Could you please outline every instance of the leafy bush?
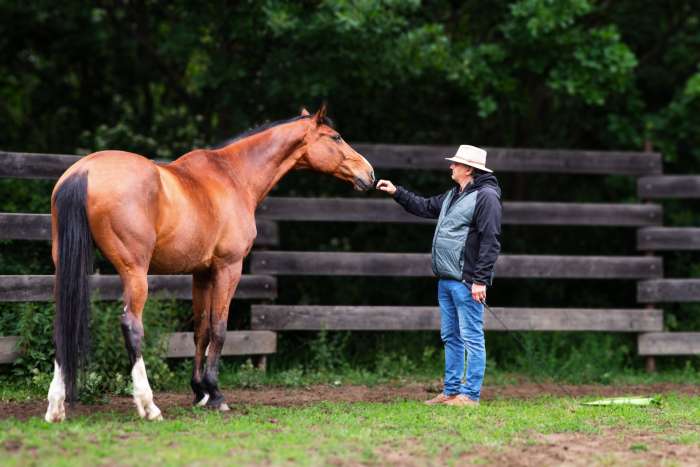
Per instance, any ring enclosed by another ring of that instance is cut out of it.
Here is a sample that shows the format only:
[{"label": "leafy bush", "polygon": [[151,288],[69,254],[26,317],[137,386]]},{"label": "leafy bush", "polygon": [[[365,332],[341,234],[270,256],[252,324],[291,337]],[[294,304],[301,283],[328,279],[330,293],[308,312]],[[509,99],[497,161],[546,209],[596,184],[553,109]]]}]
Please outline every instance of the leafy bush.
[{"label": "leafy bush", "polygon": [[[82,401],[94,402],[102,399],[105,393],[130,394],[131,368],[121,330],[119,317],[122,312],[122,305],[118,303],[93,301],[91,323],[91,349],[87,371],[82,376],[80,395]],[[3,333],[18,334],[21,354],[12,367],[12,376],[26,382],[35,392],[47,391],[53,372],[54,347],[52,338],[54,305],[45,303],[23,303],[14,306],[14,315],[17,319],[16,327],[10,326],[7,322],[1,323]],[[145,334],[142,350],[151,386],[155,390],[171,386],[174,374],[165,360],[168,343],[167,335],[175,331],[186,314],[185,309],[174,301],[148,300],[143,313]]]}]

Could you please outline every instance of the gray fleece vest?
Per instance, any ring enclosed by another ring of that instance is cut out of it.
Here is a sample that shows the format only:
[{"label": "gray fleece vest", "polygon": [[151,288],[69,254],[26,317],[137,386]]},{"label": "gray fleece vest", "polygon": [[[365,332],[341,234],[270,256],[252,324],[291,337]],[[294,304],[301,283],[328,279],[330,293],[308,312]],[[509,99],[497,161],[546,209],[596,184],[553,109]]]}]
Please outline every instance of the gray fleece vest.
[{"label": "gray fleece vest", "polygon": [[442,205],[432,245],[432,267],[434,274],[440,278],[452,279],[461,281],[463,273],[465,246],[475,208],[478,191],[474,191],[462,197],[450,206],[452,199],[457,191],[451,190],[446,197]]}]

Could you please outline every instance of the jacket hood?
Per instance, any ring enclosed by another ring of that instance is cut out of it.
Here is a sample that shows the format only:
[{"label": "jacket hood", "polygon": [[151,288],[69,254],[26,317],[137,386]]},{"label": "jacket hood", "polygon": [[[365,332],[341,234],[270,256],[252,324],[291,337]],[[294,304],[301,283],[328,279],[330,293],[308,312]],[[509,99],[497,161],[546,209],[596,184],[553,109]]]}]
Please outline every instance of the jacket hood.
[{"label": "jacket hood", "polygon": [[478,176],[474,179],[472,183],[467,189],[468,193],[469,192],[483,188],[488,187],[493,189],[497,195],[498,198],[501,199],[501,188],[496,177],[491,173],[486,173]]}]

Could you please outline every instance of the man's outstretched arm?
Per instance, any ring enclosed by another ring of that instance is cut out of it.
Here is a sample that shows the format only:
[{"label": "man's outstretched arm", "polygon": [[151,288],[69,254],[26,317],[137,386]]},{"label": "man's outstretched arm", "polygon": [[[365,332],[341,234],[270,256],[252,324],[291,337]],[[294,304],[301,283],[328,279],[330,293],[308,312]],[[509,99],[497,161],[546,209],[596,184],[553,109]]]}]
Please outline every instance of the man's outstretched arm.
[{"label": "man's outstretched arm", "polygon": [[389,194],[407,211],[414,215],[426,218],[438,218],[440,213],[443,202],[446,194],[441,194],[436,196],[425,198],[409,191],[402,187],[396,186],[389,180],[380,180],[377,184],[376,188]]}]

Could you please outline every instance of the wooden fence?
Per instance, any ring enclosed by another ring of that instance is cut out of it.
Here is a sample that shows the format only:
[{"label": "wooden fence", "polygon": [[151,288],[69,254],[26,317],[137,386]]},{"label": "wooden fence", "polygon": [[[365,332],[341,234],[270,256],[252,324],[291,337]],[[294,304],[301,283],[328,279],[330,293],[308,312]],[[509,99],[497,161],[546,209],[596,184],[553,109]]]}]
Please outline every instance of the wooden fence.
[{"label": "wooden fence", "polygon": [[[638,355],[647,356],[647,370],[654,370],[655,366],[653,357],[671,355],[700,355],[700,332],[649,332],[640,334],[638,338]],[[637,300],[641,303],[646,303],[648,308],[653,308],[659,303],[700,302],[700,279],[668,278],[641,280],[637,285]],[[638,198],[645,200],[684,199],[700,199],[700,176],[692,175],[655,175],[639,177],[637,185]],[[700,251],[700,228],[692,227],[647,227],[638,230],[637,245],[639,250],[645,250],[650,254],[656,251]]]},{"label": "wooden fence", "polygon": [[[579,174],[616,174],[638,177],[639,203],[504,202],[503,224],[565,226],[625,226],[638,228],[637,245],[640,256],[601,256],[501,255],[496,266],[498,277],[627,280],[638,281],[638,300],[642,307],[623,309],[537,308],[494,308],[494,312],[512,330],[559,331],[587,330],[643,333],[639,339],[639,354],[644,355],[665,355],[670,351],[663,344],[670,333],[663,333],[663,312],[653,305],[664,301],[700,300],[700,285],[692,280],[663,280],[663,261],[649,251],[699,248],[698,229],[663,227],[663,207],[648,200],[669,197],[700,197],[700,177],[663,177],[661,154],[649,152],[544,150],[489,148],[489,163],[497,172],[525,172]],[[337,222],[428,223],[432,221],[409,215],[392,200],[336,198],[272,198],[266,200],[258,210],[258,239],[250,260],[250,273],[242,281],[236,299],[269,300],[277,296],[276,276],[431,276],[428,254],[262,251],[279,246],[278,222]],[[251,331],[230,331],[228,354],[262,354],[274,352],[276,332],[294,330],[439,330],[439,311],[433,307],[394,306],[316,306],[255,303],[251,307]],[[414,146],[357,144],[356,148],[376,167],[410,170],[444,169],[443,156],[454,151],[452,146]],[[56,179],[78,156],[0,152],[0,177]],[[0,214],[0,239],[24,239],[47,240],[51,231],[47,214]],[[50,300],[51,276],[0,276],[0,300]],[[190,278],[182,276],[151,276],[152,290],[160,290],[182,299],[190,298]],[[118,279],[112,276],[94,276],[93,280],[104,300],[118,299],[120,293]],[[172,335],[170,353],[174,357],[194,354],[185,332]],[[699,349],[696,333],[683,333],[684,342],[692,342],[685,349]],[[502,330],[502,325],[487,314],[484,327],[489,330]],[[0,358],[8,345],[5,337],[0,343]]]}]

